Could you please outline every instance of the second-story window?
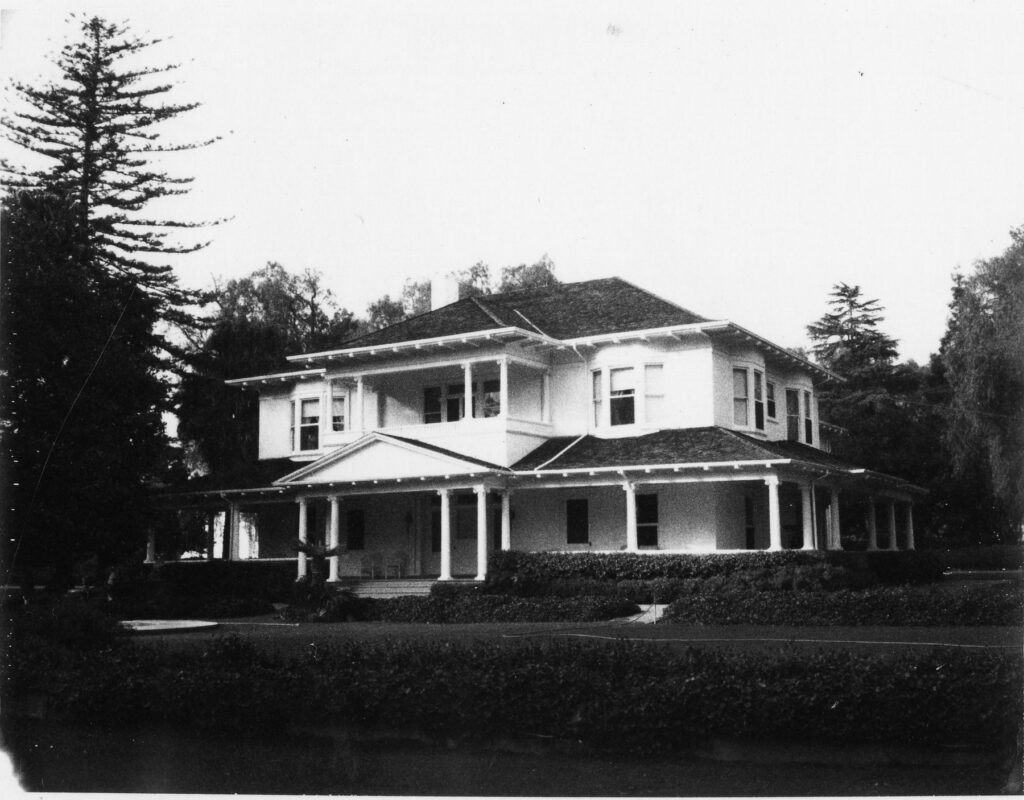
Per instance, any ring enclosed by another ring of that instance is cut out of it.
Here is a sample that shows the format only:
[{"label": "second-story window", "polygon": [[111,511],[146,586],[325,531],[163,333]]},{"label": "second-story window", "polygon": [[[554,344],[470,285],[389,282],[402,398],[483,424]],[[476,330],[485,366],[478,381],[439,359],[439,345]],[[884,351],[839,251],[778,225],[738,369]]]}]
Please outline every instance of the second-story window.
[{"label": "second-story window", "polygon": [[331,415],[332,425],[332,430],[336,432],[346,431],[346,395],[336,390],[332,397]]},{"label": "second-story window", "polygon": [[792,441],[799,441],[800,435],[800,407],[799,394],[798,390],[792,389],[786,389],[787,436],[787,440]]},{"label": "second-story window", "polygon": [[620,425],[635,424],[635,382],[634,369],[630,367],[610,370],[610,425]]},{"label": "second-story window", "polygon": [[665,404],[664,369],[662,364],[646,364],[645,369],[645,384],[644,388],[645,398],[645,422],[649,424],[657,424],[664,421],[666,407]]},{"label": "second-story window", "polygon": [[748,408],[748,393],[747,370],[743,368],[735,368],[733,371],[733,389],[734,425],[745,426],[749,425]]},{"label": "second-story window", "polygon": [[437,423],[441,423],[443,420],[441,398],[441,387],[428,387],[424,389],[424,423],[428,424]]},{"label": "second-story window", "polygon": [[602,390],[602,375],[600,370],[596,370],[592,372],[592,396],[594,411],[594,415],[593,424],[599,427],[602,423],[603,395]]},{"label": "second-story window", "polygon": [[768,381],[766,385],[766,405],[768,418],[774,420],[777,412],[776,405],[776,383]]},{"label": "second-story window", "polygon": [[765,430],[765,414],[763,388],[763,382],[764,376],[761,371],[754,370],[754,409],[755,427],[759,430]]},{"label": "second-story window", "polygon": [[808,445],[813,444],[812,398],[811,392],[804,390],[804,418],[805,440]]},{"label": "second-story window", "polygon": [[500,380],[486,380],[481,382],[473,384],[474,395],[473,400],[473,413],[474,417],[490,418],[499,416],[501,411],[500,402]]},{"label": "second-story window", "polygon": [[315,450],[319,448],[320,408],[320,399],[302,399],[300,405],[299,446],[299,450]]}]

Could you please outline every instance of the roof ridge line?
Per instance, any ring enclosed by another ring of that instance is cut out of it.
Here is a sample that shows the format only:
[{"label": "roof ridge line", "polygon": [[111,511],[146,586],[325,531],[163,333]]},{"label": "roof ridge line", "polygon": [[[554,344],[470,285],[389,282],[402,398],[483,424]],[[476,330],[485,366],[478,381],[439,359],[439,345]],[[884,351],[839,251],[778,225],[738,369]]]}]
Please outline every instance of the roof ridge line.
[{"label": "roof ridge line", "polygon": [[533,471],[539,471],[559,458],[571,449],[589,434],[583,433],[554,456],[546,461],[533,468]]},{"label": "roof ridge line", "polygon": [[493,321],[501,327],[507,327],[507,323],[495,314],[479,296],[472,296],[468,298],[475,305]]}]

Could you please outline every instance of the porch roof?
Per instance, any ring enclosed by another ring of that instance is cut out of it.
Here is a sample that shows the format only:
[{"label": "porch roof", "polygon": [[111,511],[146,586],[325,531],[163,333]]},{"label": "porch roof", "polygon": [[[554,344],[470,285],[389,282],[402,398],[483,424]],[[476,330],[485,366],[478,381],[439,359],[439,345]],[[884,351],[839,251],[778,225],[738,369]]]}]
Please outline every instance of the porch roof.
[{"label": "porch roof", "polygon": [[840,473],[853,477],[897,484],[912,491],[918,489],[899,478],[863,469],[810,446],[797,442],[761,440],[742,433],[719,427],[710,427],[663,430],[635,437],[601,438],[592,436],[552,438],[513,465],[517,473],[644,468],[692,465],[723,465],[769,463],[786,463]]},{"label": "porch roof", "polygon": [[302,462],[285,457],[245,463],[224,471],[190,478],[185,482],[168,486],[162,489],[160,495],[217,494],[223,492],[235,492],[245,490],[270,489],[276,480],[294,471]]}]

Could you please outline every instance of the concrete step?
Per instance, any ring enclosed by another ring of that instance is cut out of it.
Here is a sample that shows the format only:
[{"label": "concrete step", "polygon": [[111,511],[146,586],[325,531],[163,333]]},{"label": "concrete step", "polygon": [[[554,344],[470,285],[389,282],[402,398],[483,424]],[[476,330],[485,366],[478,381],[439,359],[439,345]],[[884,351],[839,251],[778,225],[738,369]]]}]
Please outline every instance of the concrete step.
[{"label": "concrete step", "polygon": [[386,598],[408,596],[428,596],[434,581],[430,579],[389,579],[387,580],[371,580],[358,582],[349,587],[358,597],[379,598]]}]

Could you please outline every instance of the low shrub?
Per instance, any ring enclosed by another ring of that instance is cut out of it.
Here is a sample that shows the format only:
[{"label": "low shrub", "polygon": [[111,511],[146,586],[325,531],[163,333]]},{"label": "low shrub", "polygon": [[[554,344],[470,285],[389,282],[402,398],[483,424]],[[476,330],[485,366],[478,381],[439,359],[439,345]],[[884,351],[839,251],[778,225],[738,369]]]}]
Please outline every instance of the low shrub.
[{"label": "low shrub", "polygon": [[236,561],[210,560],[212,561],[172,562],[152,567],[155,576],[175,594],[186,595],[194,594],[257,598],[274,602],[288,602],[296,579],[297,569],[295,560],[273,561]]},{"label": "low shrub", "polygon": [[435,581],[430,588],[430,595],[434,597],[464,597],[468,596],[473,597],[478,596],[484,593],[484,586],[478,582],[450,581]]},{"label": "low shrub", "polygon": [[404,729],[459,739],[524,735],[568,739],[613,753],[666,753],[706,743],[711,736],[822,741],[969,745],[996,749],[1012,747],[1022,714],[1020,654],[929,650],[882,656],[842,652],[679,650],[649,643],[568,641],[440,642],[395,639],[370,643],[345,643],[286,658],[229,636],[196,650],[171,653],[137,645],[81,657],[60,675],[39,672],[28,690],[49,692],[56,706],[70,718],[111,725],[166,721],[201,729],[250,733],[277,731],[290,723],[333,722]]},{"label": "low shrub", "polygon": [[84,599],[71,596],[56,598],[52,601],[23,606],[10,615],[8,628],[12,646],[17,647],[32,639],[46,640],[49,644],[78,652],[90,652],[111,647],[126,633],[114,617]]},{"label": "low shrub", "polygon": [[475,596],[456,595],[447,597],[406,597],[364,600],[363,619],[388,622],[423,623],[550,622],[582,622],[606,620],[638,614],[640,610],[635,603],[616,597],[554,597],[522,598],[504,595],[483,595]]},{"label": "low shrub", "polygon": [[946,568],[945,562],[940,553],[935,551],[920,550],[916,551],[895,551],[891,552],[879,551],[866,553],[868,568],[877,575],[884,584],[910,584],[933,583],[939,581]]},{"label": "low shrub", "polygon": [[217,619],[263,615],[273,613],[274,605],[265,599],[249,597],[240,597],[213,595],[174,595],[162,593],[147,599],[135,600],[113,600],[106,605],[107,612],[118,619],[165,619],[208,618]]},{"label": "low shrub", "polygon": [[284,619],[298,621],[325,622],[342,622],[364,619],[367,601],[356,596],[350,589],[306,580],[296,582],[293,603],[286,608],[282,615]]},{"label": "low shrub", "polygon": [[956,570],[1020,570],[1024,565],[1024,545],[1016,544],[1006,544],[958,548],[939,551],[945,567]]},{"label": "low shrub", "polygon": [[940,586],[880,586],[865,590],[785,592],[745,589],[737,583],[711,579],[703,582],[693,582],[690,593],[680,597],[666,609],[661,621],[713,625],[745,624],[756,625],[856,625],[944,626],[1019,625],[1024,610],[1021,586],[1003,584],[979,585],[967,590],[952,591]]}]

